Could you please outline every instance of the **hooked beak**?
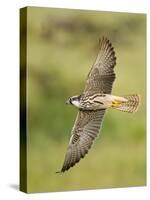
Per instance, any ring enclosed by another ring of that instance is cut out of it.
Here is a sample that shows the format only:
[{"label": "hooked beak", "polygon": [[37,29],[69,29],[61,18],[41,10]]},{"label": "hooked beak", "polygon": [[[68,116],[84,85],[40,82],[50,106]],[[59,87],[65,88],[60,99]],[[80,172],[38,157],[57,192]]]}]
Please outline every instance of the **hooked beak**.
[{"label": "hooked beak", "polygon": [[67,99],[66,104],[70,104],[69,99],[68,101]]}]

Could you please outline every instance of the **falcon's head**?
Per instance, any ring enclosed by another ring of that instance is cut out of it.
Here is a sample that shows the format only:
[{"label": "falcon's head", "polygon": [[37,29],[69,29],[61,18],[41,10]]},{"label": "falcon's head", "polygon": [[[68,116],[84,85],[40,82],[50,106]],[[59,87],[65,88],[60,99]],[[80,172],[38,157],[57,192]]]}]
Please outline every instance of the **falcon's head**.
[{"label": "falcon's head", "polygon": [[79,107],[80,103],[80,101],[81,95],[77,96],[73,96],[69,98],[66,102],[66,104],[71,104],[77,107]]}]

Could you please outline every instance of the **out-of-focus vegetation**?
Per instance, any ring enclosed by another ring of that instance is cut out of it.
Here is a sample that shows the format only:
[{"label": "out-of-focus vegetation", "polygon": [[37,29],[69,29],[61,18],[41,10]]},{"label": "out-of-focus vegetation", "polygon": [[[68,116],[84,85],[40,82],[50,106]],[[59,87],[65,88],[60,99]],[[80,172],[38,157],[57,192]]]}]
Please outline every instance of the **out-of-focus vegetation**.
[{"label": "out-of-focus vegetation", "polygon": [[[146,16],[142,14],[136,14],[105,12],[42,8],[34,8],[28,7],[28,28],[27,51],[28,77],[28,159],[28,170],[27,174],[28,178],[28,192],[58,191],[117,187],[121,187],[145,185],[146,181],[146,57]],[[142,102],[139,111],[135,114],[124,113],[114,110],[109,110],[106,114],[100,136],[96,141],[89,153],[82,161],[63,175],[54,173],[61,168],[66,150],[69,140],[72,127],[77,113],[77,109],[71,106],[67,106],[65,102],[69,97],[81,93],[84,87],[86,77],[96,57],[98,50],[98,38],[106,35],[110,40],[115,48],[117,59],[117,64],[115,70],[117,75],[112,94],[119,95],[138,93],[142,95]]]}]

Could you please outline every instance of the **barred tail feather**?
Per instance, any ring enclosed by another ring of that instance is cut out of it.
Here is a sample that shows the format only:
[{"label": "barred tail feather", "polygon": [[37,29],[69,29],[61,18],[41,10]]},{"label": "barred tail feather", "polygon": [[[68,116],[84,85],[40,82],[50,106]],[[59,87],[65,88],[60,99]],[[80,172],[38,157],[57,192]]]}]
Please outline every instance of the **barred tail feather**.
[{"label": "barred tail feather", "polygon": [[115,107],[116,109],[121,111],[131,113],[135,113],[137,111],[140,104],[141,97],[139,96],[141,95],[134,94],[136,95],[132,95],[124,96],[125,100],[126,98],[127,100],[126,102],[122,102],[120,105]]}]

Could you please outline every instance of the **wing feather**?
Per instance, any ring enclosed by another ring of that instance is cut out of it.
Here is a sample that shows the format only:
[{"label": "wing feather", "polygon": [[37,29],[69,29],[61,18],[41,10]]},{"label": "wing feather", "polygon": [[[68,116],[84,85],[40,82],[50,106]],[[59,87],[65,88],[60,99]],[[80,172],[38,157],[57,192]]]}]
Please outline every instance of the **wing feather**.
[{"label": "wing feather", "polygon": [[115,79],[114,67],[116,64],[116,59],[114,49],[112,46],[112,45],[108,39],[103,37],[100,41],[100,49],[95,62],[90,71],[87,78],[86,85],[84,92],[85,94],[104,93],[110,94],[112,90],[112,85]]},{"label": "wing feather", "polygon": [[70,140],[65,157],[64,163],[62,168],[60,172],[63,172],[67,170],[78,162],[79,162],[81,158],[85,158],[84,157],[88,152],[88,151],[91,147],[94,140],[98,134],[101,126],[103,117],[105,112],[105,110],[101,110],[97,111],[79,111],[79,112],[76,119],[75,124],[72,130],[72,134]]}]

